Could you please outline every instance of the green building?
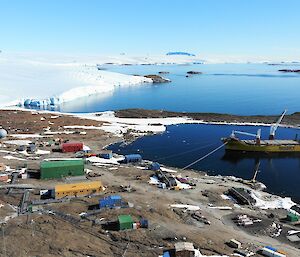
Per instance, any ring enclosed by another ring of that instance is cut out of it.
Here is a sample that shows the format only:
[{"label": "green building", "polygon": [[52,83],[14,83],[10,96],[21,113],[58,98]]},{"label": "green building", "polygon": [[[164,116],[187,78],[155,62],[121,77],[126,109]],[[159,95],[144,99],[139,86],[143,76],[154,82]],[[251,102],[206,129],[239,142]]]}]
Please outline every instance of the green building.
[{"label": "green building", "polygon": [[120,215],[118,216],[119,226],[119,230],[132,229],[134,221],[133,223],[133,221],[132,217],[129,215]]},{"label": "green building", "polygon": [[287,214],[287,220],[291,222],[295,222],[299,220],[299,217],[296,215],[290,212]]},{"label": "green building", "polygon": [[76,159],[72,160],[53,160],[45,161],[41,162],[40,167],[40,178],[43,179],[53,179],[65,177],[70,176],[79,176],[84,175],[84,161],[81,159]]}]

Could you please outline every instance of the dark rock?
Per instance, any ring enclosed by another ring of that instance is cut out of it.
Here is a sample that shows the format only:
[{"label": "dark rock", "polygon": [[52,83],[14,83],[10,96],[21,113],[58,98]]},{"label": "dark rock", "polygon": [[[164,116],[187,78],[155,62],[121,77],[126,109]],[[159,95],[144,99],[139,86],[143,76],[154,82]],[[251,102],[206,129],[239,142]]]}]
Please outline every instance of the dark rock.
[{"label": "dark rock", "polygon": [[145,75],[144,77],[152,79],[153,83],[162,83],[171,82],[170,80],[162,77],[158,75]]},{"label": "dark rock", "polygon": [[197,74],[202,74],[202,72],[198,71],[188,71],[187,74],[194,74],[192,75]]},{"label": "dark rock", "polygon": [[300,73],[300,69],[281,69],[277,71],[281,72],[289,72]]}]

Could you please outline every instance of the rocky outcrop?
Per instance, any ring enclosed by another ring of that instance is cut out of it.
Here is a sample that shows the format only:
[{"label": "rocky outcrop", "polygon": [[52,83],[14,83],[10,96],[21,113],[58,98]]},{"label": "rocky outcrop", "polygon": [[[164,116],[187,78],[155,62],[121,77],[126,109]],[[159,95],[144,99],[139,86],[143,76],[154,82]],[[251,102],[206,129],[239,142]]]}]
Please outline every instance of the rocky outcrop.
[{"label": "rocky outcrop", "polygon": [[198,71],[188,71],[187,74],[191,75],[202,74],[202,72]]},{"label": "rocky outcrop", "polygon": [[300,73],[300,69],[281,69],[277,71],[282,72],[288,72],[288,73],[292,72],[296,73]]},{"label": "rocky outcrop", "polygon": [[[238,123],[261,123],[272,124],[278,119],[278,115],[254,115],[244,116],[228,114],[212,113],[202,113],[190,112],[192,113],[184,112],[177,112],[161,110],[132,109],[125,109],[123,110],[119,110],[115,112],[115,116],[122,118],[155,118],[178,117],[187,117],[191,118],[195,120],[200,120],[204,122],[226,122],[231,123],[229,122]],[[296,112],[288,115],[285,115],[281,125],[300,127],[300,112]]]},{"label": "rocky outcrop", "polygon": [[164,78],[158,75],[145,75],[144,77],[152,79],[153,83],[164,83],[171,82],[171,80],[166,78]]}]

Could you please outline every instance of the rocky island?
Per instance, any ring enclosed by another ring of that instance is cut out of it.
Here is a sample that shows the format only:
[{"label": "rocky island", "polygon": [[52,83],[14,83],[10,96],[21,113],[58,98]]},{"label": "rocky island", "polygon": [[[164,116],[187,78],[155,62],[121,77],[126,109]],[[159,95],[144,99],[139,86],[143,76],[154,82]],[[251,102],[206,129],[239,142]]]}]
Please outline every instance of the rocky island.
[{"label": "rocky island", "polygon": [[164,83],[171,82],[171,80],[166,78],[164,78],[158,75],[152,74],[153,75],[149,74],[151,75],[145,75],[144,77],[152,79],[153,83]]},{"label": "rocky island", "polygon": [[204,74],[202,72],[198,71],[188,71],[187,74],[191,75]]},{"label": "rocky island", "polygon": [[290,72],[296,73],[300,73],[300,69],[281,69],[277,71],[282,72],[283,72],[292,73]]}]

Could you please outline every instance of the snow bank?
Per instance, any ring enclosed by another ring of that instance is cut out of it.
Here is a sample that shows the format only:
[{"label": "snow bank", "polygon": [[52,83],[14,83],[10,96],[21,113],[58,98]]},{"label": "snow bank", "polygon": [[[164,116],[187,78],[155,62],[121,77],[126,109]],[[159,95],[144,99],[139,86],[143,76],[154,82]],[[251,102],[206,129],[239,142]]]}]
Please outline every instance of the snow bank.
[{"label": "snow bank", "polygon": [[117,158],[113,157],[109,159],[100,158],[100,157],[93,156],[86,159],[86,160],[94,165],[100,165],[104,164],[109,165],[119,165],[119,161],[124,160],[124,157],[119,157]]},{"label": "snow bank", "polygon": [[42,105],[47,105],[53,102],[60,103],[74,100],[78,98],[100,93],[104,94],[111,91],[116,87],[136,85],[147,82],[152,82],[152,80],[144,77],[127,75],[97,69],[97,62],[79,62],[68,59],[64,60],[60,59],[58,61],[53,58],[48,57],[43,59],[29,55],[24,56],[0,53],[0,79],[1,83],[0,94],[0,107],[12,105],[23,104],[26,99],[36,99]]},{"label": "snow bank", "polygon": [[23,139],[30,138],[41,138],[45,137],[38,134],[11,134],[7,136],[17,138]]},{"label": "snow bank", "polygon": [[2,142],[5,144],[18,145],[22,146],[20,145],[28,145],[33,142],[29,140],[8,140],[10,141],[6,141]]},{"label": "snow bank", "polygon": [[75,115],[83,118],[90,119],[105,122],[100,128],[105,131],[112,133],[118,136],[120,136],[130,130],[134,132],[145,133],[151,132],[154,133],[161,133],[165,131],[167,125],[181,124],[188,123],[199,123],[199,121],[193,120],[189,118],[185,117],[160,118],[142,118],[138,119],[132,118],[119,118],[115,116],[113,111],[106,111],[108,112],[97,113],[81,114]]},{"label": "snow bank", "polygon": [[183,204],[171,204],[170,207],[175,208],[186,209],[192,211],[196,211],[200,210],[200,207],[195,205]]},{"label": "snow bank", "polygon": [[267,193],[251,190],[251,197],[253,197],[256,201],[256,202],[255,206],[260,208],[263,209],[280,209],[280,208],[288,210],[295,204],[291,199],[292,198],[287,197],[283,198],[279,196],[267,194]]},{"label": "snow bank", "polygon": [[134,65],[149,64],[153,65],[172,64],[185,64],[197,62],[203,62],[195,57],[183,56],[169,56],[163,55],[148,57],[129,56],[123,55],[107,57],[103,56],[71,56],[39,55],[31,53],[26,54],[0,53],[0,79],[1,83],[0,94],[0,107],[11,106],[23,103],[26,99],[37,100],[38,104],[47,105],[54,102],[57,103],[72,101],[78,98],[96,94],[105,94],[111,92],[114,88],[122,86],[130,86],[152,81],[151,79],[139,76],[126,75],[113,72],[110,72],[97,68],[104,64],[127,65]]}]

